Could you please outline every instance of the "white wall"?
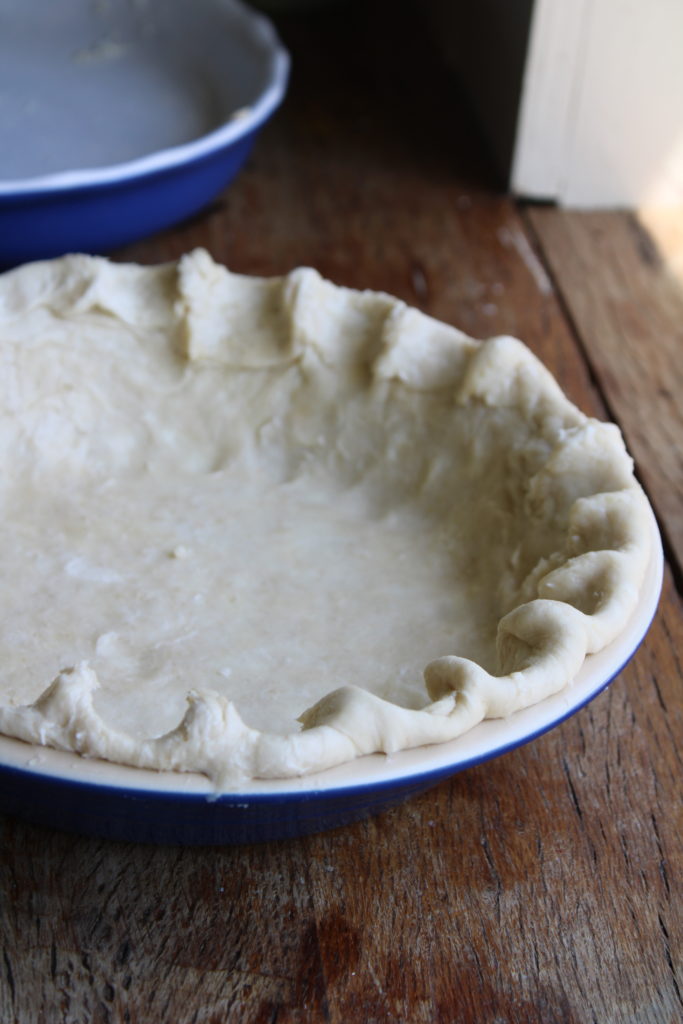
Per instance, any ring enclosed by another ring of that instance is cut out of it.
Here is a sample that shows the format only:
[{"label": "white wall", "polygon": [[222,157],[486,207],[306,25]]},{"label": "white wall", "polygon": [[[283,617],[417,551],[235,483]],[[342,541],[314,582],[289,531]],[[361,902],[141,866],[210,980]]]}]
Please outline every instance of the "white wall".
[{"label": "white wall", "polygon": [[511,188],[520,195],[557,201],[571,207],[683,205],[683,0],[535,0],[511,172]]}]

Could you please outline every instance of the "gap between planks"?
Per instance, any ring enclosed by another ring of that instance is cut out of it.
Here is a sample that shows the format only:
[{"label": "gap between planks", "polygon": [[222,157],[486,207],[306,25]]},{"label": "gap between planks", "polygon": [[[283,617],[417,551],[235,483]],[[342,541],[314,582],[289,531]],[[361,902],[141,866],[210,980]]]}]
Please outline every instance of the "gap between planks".
[{"label": "gap between planks", "polygon": [[519,211],[553,287],[568,327],[572,333],[610,418],[619,425],[636,465],[636,471],[657,515],[665,552],[678,592],[683,594],[683,468],[683,414],[678,398],[683,386],[677,350],[682,352],[683,290],[666,265],[650,235],[633,214],[621,211],[589,213],[523,205]]}]

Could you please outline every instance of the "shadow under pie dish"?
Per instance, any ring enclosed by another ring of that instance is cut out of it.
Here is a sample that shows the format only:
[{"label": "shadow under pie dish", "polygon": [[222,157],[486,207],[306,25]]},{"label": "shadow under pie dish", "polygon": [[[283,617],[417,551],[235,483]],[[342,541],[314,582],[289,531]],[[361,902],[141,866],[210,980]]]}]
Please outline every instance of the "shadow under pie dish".
[{"label": "shadow under pie dish", "polygon": [[[16,791],[58,777],[83,806],[84,789],[156,795],[176,820],[122,837],[190,841],[266,838],[337,824],[541,732],[589,699],[619,669],[642,637],[656,604],[662,561],[656,529],[617,428],[583,416],[524,344],[509,337],[478,342],[389,296],[335,287],[308,268],[271,280],[233,275],[199,249],[173,264],[147,269],[79,255],[18,269],[0,279],[0,438],[5,456],[1,616],[4,671],[0,686],[1,757]],[[179,804],[188,799],[198,820],[183,830]],[[93,831],[120,836],[120,827],[103,821]],[[333,822],[325,813],[338,800],[340,813]]]}]

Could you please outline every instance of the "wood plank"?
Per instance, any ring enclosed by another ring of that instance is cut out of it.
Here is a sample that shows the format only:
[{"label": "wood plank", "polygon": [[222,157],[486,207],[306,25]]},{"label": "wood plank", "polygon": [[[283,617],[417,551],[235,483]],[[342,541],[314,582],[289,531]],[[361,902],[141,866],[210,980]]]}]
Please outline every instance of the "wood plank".
[{"label": "wood plank", "polygon": [[683,287],[667,269],[651,240],[631,214],[621,212],[585,213],[531,207],[527,214],[581,338],[585,354],[600,383],[611,412],[621,426],[675,555],[679,574],[683,565],[683,410],[679,395],[683,394]]},{"label": "wood plank", "polygon": [[324,1017],[324,988],[316,937],[316,924],[307,883],[303,846],[299,843],[229,849],[155,848],[67,836],[7,821],[2,827],[2,858],[0,863],[2,956],[0,991],[0,1020],[26,1022],[87,1021],[91,1024],[125,1021],[272,1021],[274,1009],[306,1008],[312,1021]]}]

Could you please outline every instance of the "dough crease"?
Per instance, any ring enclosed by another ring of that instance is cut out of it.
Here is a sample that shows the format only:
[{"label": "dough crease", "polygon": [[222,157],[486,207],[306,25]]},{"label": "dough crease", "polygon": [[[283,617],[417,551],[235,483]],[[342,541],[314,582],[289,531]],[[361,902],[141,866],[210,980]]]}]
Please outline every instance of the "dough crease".
[{"label": "dough crease", "polygon": [[[277,279],[248,278],[232,273],[198,249],[172,264],[147,269],[79,255],[19,268],[0,277],[0,457],[3,461],[4,562],[7,613],[0,641],[8,659],[0,694],[0,732],[24,741],[147,769],[205,773],[222,792],[249,778],[286,778],[326,769],[360,756],[452,740],[487,718],[509,716],[567,687],[587,657],[617,638],[636,607],[650,552],[649,509],[617,427],[587,418],[566,398],[549,372],[519,340],[504,336],[481,343],[385,294],[341,289],[305,267]],[[428,631],[418,614],[436,630],[425,642],[424,694],[399,661]],[[354,662],[333,660],[356,643],[344,630],[368,621],[357,654],[369,677],[360,686]],[[287,712],[272,730],[251,724],[271,700],[277,717],[283,690]],[[296,607],[291,643],[304,668],[288,670],[286,606]],[[229,562],[221,563],[220,539],[230,520]],[[243,637],[246,661],[223,665]],[[282,616],[282,642],[266,643]],[[464,595],[456,610],[448,594],[459,587]],[[256,710],[244,712],[239,686]],[[376,667],[387,656],[386,681]]]}]

